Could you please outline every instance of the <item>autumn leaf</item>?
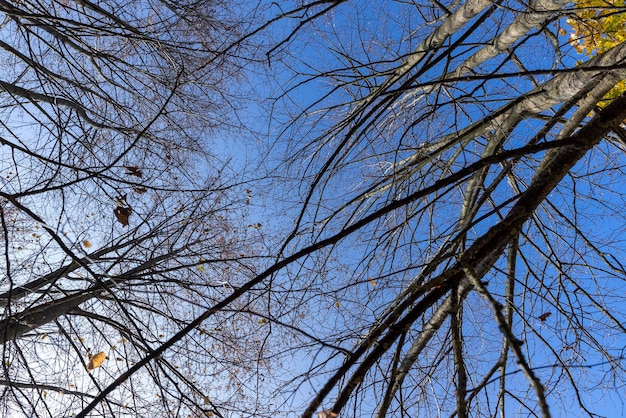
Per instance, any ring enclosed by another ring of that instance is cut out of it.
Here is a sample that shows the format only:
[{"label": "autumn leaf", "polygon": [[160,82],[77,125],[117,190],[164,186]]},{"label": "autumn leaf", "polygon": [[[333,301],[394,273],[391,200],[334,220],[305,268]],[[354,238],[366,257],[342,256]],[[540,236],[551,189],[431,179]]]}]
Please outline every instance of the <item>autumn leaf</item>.
[{"label": "autumn leaf", "polygon": [[138,166],[124,166],[125,170],[126,168],[126,173],[124,174],[137,177],[141,178],[142,177],[142,173]]},{"label": "autumn leaf", "polygon": [[98,353],[94,355],[93,356],[90,352],[88,355],[89,357],[89,361],[87,367],[88,372],[96,368],[101,367],[105,360],[108,359],[107,355],[103,352],[102,351]]},{"label": "autumn leaf", "polygon": [[114,214],[119,222],[124,226],[128,226],[129,224],[129,217],[132,213],[132,209],[129,207],[118,206],[113,210]]},{"label": "autumn leaf", "polygon": [[115,197],[115,201],[117,206],[121,206],[123,207],[128,206],[127,203],[126,198],[127,200],[127,194],[123,194],[125,195],[122,195]]},{"label": "autumn leaf", "polygon": [[327,410],[325,410],[318,413],[318,418],[334,418],[338,417],[338,414],[334,412]]},{"label": "autumn leaf", "polygon": [[377,285],[375,280],[371,277],[370,277],[368,281],[369,281],[369,282],[372,286],[373,287],[375,288],[376,286]]},{"label": "autumn leaf", "polygon": [[[605,0],[574,0],[575,15],[567,19],[567,24],[571,25],[572,31],[569,42],[579,54],[590,56],[598,55],[626,41],[626,14],[623,10],[626,0],[613,0],[609,3]],[[602,101],[597,104],[600,108],[604,107],[612,100],[626,91],[626,83],[623,79],[610,91],[606,94]]]},{"label": "autumn leaf", "polygon": [[546,312],[536,318],[542,322],[545,322],[551,315],[553,313],[549,312]]},{"label": "autumn leaf", "polygon": [[91,248],[92,245],[90,241],[86,240],[84,240],[83,239],[82,244],[85,248]]},{"label": "autumn leaf", "polygon": [[[201,272],[206,272],[206,270],[203,264],[200,264],[195,267]],[[200,257],[199,260],[200,263],[202,263],[205,261],[206,260],[202,257]]]},{"label": "autumn leaf", "polygon": [[139,194],[142,194],[147,192],[147,189],[144,187],[135,187],[134,186],[133,191]]}]

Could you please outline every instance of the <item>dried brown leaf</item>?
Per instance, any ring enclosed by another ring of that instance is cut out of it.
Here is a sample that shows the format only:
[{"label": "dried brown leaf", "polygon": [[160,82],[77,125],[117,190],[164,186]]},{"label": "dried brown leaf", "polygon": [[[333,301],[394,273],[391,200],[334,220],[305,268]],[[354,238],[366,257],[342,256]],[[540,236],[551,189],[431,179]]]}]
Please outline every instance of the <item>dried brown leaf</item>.
[{"label": "dried brown leaf", "polygon": [[546,312],[536,318],[542,322],[545,322],[551,315],[553,313],[549,312]]},{"label": "dried brown leaf", "polygon": [[133,210],[129,207],[125,207],[119,206],[113,210],[114,214],[119,222],[124,226],[128,226],[129,224],[129,216],[131,215],[132,211]]},{"label": "dried brown leaf", "polygon": [[90,371],[96,368],[101,367],[105,360],[108,359],[107,355],[103,352],[102,351],[94,355],[90,354],[89,355],[89,361],[87,366],[87,370]]},{"label": "dried brown leaf", "polygon": [[141,178],[142,176],[142,172],[139,168],[138,166],[124,166],[125,170],[126,168],[126,173],[124,174]]}]

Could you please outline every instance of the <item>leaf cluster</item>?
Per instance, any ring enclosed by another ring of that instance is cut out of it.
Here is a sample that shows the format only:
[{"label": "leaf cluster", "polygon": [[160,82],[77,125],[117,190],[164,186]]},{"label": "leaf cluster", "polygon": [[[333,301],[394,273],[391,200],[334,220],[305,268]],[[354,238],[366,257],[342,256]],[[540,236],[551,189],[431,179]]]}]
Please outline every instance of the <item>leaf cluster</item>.
[{"label": "leaf cluster", "polygon": [[[624,0],[574,0],[576,17],[567,19],[567,23],[571,26],[572,30],[570,37],[570,42],[578,53],[591,57],[601,54],[626,41],[626,12]],[[603,99],[598,105],[603,107],[626,90],[626,85],[625,81],[620,81]]]}]

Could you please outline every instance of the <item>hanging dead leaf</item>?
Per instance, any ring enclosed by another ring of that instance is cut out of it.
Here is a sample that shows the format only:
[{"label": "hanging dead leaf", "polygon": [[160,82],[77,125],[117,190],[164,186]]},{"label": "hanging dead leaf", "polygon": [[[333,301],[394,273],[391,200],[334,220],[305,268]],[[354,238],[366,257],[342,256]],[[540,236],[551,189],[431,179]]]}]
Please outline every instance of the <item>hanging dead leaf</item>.
[{"label": "hanging dead leaf", "polygon": [[376,282],[371,276],[368,280],[369,282],[372,286],[372,287],[376,287]]},{"label": "hanging dead leaf", "polygon": [[127,200],[127,194],[126,194],[115,197],[115,199],[116,205],[119,206],[123,207],[128,206],[127,203],[126,198]]},{"label": "hanging dead leaf", "polygon": [[119,222],[124,226],[128,226],[129,224],[129,217],[132,213],[132,209],[129,207],[118,206],[113,210],[114,214]]},{"label": "hanging dead leaf", "polygon": [[553,313],[549,312],[546,312],[536,318],[542,322],[545,322],[551,315]]},{"label": "hanging dead leaf", "polygon": [[125,174],[128,175],[137,177],[141,178],[142,177],[142,173],[138,166],[137,165],[135,166],[124,166],[124,167],[126,170]]},{"label": "hanging dead leaf", "polygon": [[91,242],[87,240],[83,240],[82,243],[82,245],[86,248],[90,248],[92,246]]},{"label": "hanging dead leaf", "polygon": [[334,418],[338,417],[338,413],[333,412],[328,410],[325,410],[318,413],[318,418]]},{"label": "hanging dead leaf", "polygon": [[103,352],[102,351],[94,355],[88,352],[89,360],[87,367],[88,372],[96,368],[101,367],[105,360],[108,359],[107,355]]},{"label": "hanging dead leaf", "polygon": [[134,186],[133,191],[139,194],[142,194],[147,192],[147,189],[144,187],[135,187]]}]

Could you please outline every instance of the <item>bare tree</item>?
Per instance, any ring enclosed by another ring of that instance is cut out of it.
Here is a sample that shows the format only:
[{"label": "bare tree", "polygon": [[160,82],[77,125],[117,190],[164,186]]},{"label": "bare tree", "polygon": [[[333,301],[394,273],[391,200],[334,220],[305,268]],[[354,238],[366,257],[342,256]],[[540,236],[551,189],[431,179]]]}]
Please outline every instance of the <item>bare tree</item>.
[{"label": "bare tree", "polygon": [[[241,224],[246,193],[236,186],[242,178],[229,173],[225,156],[210,152],[217,132],[228,136],[234,103],[238,101],[233,80],[241,73],[238,55],[245,47],[239,32],[245,28],[245,16],[229,11],[228,5],[210,0],[186,2],[101,1],[0,1],[1,25],[0,129],[2,184],[0,191],[1,280],[0,285],[2,363],[0,415],[7,416],[69,416],[82,410],[109,383],[201,312],[233,291],[253,273],[254,262],[245,263],[261,238],[258,230]],[[261,337],[266,333],[252,311],[253,300],[237,320],[227,310],[186,338],[184,346],[163,356],[108,397],[96,413],[107,416],[173,416],[195,414],[222,416],[217,406],[226,410],[244,407],[239,395],[250,375],[265,367]]]},{"label": "bare tree", "polygon": [[[138,8],[59,2],[50,7],[4,3],[7,60],[16,70],[7,83],[3,164],[2,225],[6,278],[3,284],[3,408],[23,415],[136,416],[152,414],[179,416],[407,416],[551,416],[556,410],[591,416],[603,413],[600,396],[617,397],[624,384],[624,255],[623,187],[625,95],[613,89],[626,79],[626,48],[616,27],[611,46],[580,57],[581,27],[593,27],[598,15],[622,16],[622,6],[541,0],[524,3],[475,0],[443,2],[318,0],[309,2],[258,2],[243,8],[240,25],[213,2]],[[211,175],[202,176],[203,134],[227,115],[224,82],[234,76],[248,79],[267,106],[268,136],[261,137],[261,109],[253,107],[257,140],[270,144],[244,190],[236,189],[212,159]],[[250,206],[261,222],[239,222]],[[245,205],[260,194],[264,205]]]},{"label": "bare tree", "polygon": [[556,411],[572,411],[574,415],[614,414],[597,401],[603,396],[616,402],[624,385],[624,297],[622,188],[625,97],[618,92],[609,106],[601,100],[625,78],[626,46],[623,42],[623,23],[605,29],[614,46],[583,58],[575,52],[580,40],[565,20],[590,26],[597,15],[623,15],[625,9],[602,2],[573,6],[566,1],[500,2],[466,1],[312,2],[271,59],[273,74],[280,74],[271,108],[279,137],[272,150],[285,149],[285,158],[273,174],[284,180],[276,195],[295,222],[279,248],[285,268],[271,280],[271,291],[290,296],[271,312],[278,322],[294,316],[288,353],[303,363],[275,391],[285,396],[284,408],[307,418],[320,409],[346,416],[549,416]]}]

